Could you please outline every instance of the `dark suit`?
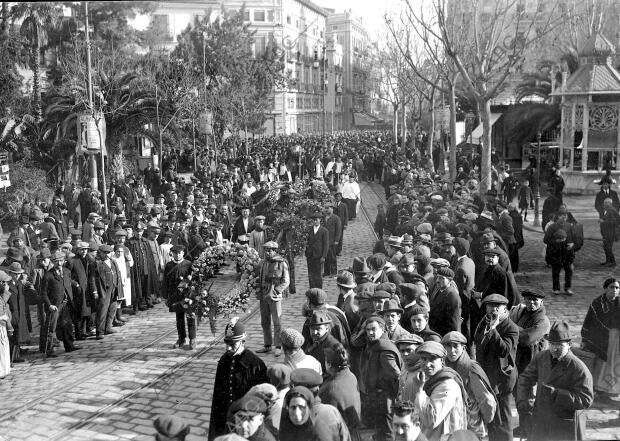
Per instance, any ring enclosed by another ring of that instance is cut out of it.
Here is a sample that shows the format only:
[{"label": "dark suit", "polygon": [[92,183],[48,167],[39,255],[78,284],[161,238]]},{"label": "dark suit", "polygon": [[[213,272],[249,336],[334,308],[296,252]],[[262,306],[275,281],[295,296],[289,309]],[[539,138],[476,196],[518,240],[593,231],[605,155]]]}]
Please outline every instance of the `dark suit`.
[{"label": "dark suit", "polygon": [[117,290],[120,279],[119,271],[114,260],[109,260],[110,266],[104,261],[97,259],[95,265],[91,278],[91,284],[97,294],[96,329],[97,336],[110,332],[112,328],[112,323],[115,316],[118,303],[116,300],[117,294]]},{"label": "dark suit", "polygon": [[324,269],[325,275],[337,275],[337,260],[336,255],[338,246],[334,244],[336,242],[340,243],[342,236],[342,223],[340,219],[337,215],[333,214],[330,216],[325,218],[325,227],[328,231],[329,247]]},{"label": "dark suit", "polygon": [[78,338],[86,333],[86,328],[88,320],[91,316],[96,303],[92,296],[92,286],[89,286],[89,275],[93,268],[95,263],[88,255],[83,259],[76,256],[67,261],[67,267],[70,271],[71,275],[71,279],[75,282],[74,287],[74,306],[73,310],[74,316],[75,333]]},{"label": "dark suit", "polygon": [[603,249],[605,253],[605,263],[611,264],[615,264],[615,257],[613,251],[613,244],[616,239],[616,229],[620,221],[620,216],[614,207],[606,210],[600,220],[600,229],[603,241]]},{"label": "dark suit", "polygon": [[[41,283],[41,291],[40,293],[46,314],[45,328],[48,329],[46,350],[53,353],[53,339],[54,335],[63,342],[64,347],[66,351],[71,351],[73,348],[74,337],[71,313],[73,302],[71,275],[69,270],[65,268],[61,268],[61,274],[53,268],[46,272]],[[56,307],[57,311],[50,311],[51,304]]]},{"label": "dark suit", "polygon": [[323,284],[322,275],[322,271],[323,263],[327,257],[329,249],[329,234],[326,228],[321,225],[318,229],[316,234],[314,234],[314,227],[311,227],[308,237],[305,253],[307,260],[309,283],[309,288],[322,288]]},{"label": "dark suit", "polygon": [[334,208],[334,213],[340,218],[342,226],[340,236],[338,240],[338,244],[336,248],[336,254],[340,256],[342,249],[342,242],[344,229],[346,228],[349,218],[348,213],[348,209],[347,204],[341,201],[341,202],[337,204]]},{"label": "dark suit", "polygon": [[608,190],[607,193],[603,190],[600,190],[596,195],[595,200],[595,208],[599,214],[599,217],[602,218],[604,214],[604,199],[608,198],[612,200],[612,205],[616,210],[616,211],[620,210],[620,200],[616,191]]},{"label": "dark suit", "polygon": [[244,226],[243,221],[243,216],[238,217],[233,226],[232,231],[231,239],[233,243],[237,241],[238,237],[241,235],[249,234],[254,228],[254,219],[251,217],[248,218],[248,223],[247,230]]},{"label": "dark suit", "polygon": [[461,313],[462,319],[461,332],[468,338],[468,342],[471,342],[470,333],[470,305],[471,295],[475,285],[475,273],[476,269],[474,261],[465,255],[464,257],[456,261],[454,268],[454,280],[458,288],[461,301],[462,309]]}]

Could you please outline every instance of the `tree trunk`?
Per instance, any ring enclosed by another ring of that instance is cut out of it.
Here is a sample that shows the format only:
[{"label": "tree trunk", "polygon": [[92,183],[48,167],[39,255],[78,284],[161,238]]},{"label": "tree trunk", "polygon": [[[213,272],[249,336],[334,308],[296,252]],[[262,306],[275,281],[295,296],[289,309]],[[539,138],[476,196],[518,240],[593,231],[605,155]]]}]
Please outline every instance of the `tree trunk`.
[{"label": "tree trunk", "polygon": [[159,105],[158,88],[155,84],[156,112],[156,121],[158,130],[159,144],[159,178],[161,179],[163,175],[163,136],[162,132],[161,125],[159,110]]},{"label": "tree trunk", "polygon": [[401,147],[404,153],[406,146],[407,133],[406,114],[406,105],[403,100],[402,112],[401,133],[402,131]]},{"label": "tree trunk", "polygon": [[430,160],[431,167],[431,171],[435,171],[433,159],[433,147],[435,127],[435,116],[434,112],[435,100],[435,91],[434,88],[431,92],[431,96],[429,104],[430,106],[430,128],[428,138],[428,152]]},{"label": "tree trunk", "polygon": [[0,32],[3,38],[7,38],[9,35],[9,3],[7,2],[2,2],[1,11],[2,19],[2,23],[1,27]]},{"label": "tree trunk", "polygon": [[35,47],[35,52],[33,55],[33,97],[34,111],[38,122],[42,121],[41,89],[40,78],[40,71],[41,57],[40,52],[41,50],[39,34],[40,30],[37,24],[34,38],[36,42]]},{"label": "tree trunk", "polygon": [[395,142],[397,141],[398,133],[398,105],[393,105],[393,134]]},{"label": "tree trunk", "polygon": [[491,161],[491,144],[492,136],[491,115],[490,100],[481,100],[477,99],[477,105],[483,130],[482,140],[481,161],[481,180],[480,187],[481,191],[485,192],[491,189],[492,184]]},{"label": "tree trunk", "polygon": [[450,142],[449,167],[449,171],[450,181],[454,182],[456,175],[457,166],[456,165],[456,147],[457,143],[456,126],[456,107],[455,84],[451,83],[449,98],[450,102]]}]

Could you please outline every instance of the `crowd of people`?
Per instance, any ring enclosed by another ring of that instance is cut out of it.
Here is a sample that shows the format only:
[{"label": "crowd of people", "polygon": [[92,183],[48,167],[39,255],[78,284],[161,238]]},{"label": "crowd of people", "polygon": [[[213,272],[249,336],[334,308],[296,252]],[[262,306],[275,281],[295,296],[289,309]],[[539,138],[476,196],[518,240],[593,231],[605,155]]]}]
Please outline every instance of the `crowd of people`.
[{"label": "crowd of people", "polygon": [[[19,224],[9,236],[9,250],[0,272],[2,332],[9,333],[10,349],[4,344],[0,366],[8,374],[7,354],[18,362],[20,346],[30,338],[31,322],[28,305],[36,305],[41,331],[40,350],[51,357],[59,340],[68,352],[78,349],[73,340],[103,337],[124,324],[125,318],[164,300],[177,318],[178,340],[174,347],[195,347],[195,321],[179,307],[180,282],[192,274],[191,261],[210,245],[229,240],[259,251],[258,290],[264,346],[256,353],[273,353],[278,362],[268,367],[260,356],[244,346],[247,338],[243,322],[234,318],[225,328],[226,353],[218,361],[208,439],[289,440],[359,440],[364,428],[372,431],[375,440],[514,439],[510,404],[514,399],[519,415],[518,433],[532,440],[585,439],[585,411],[593,404],[595,390],[602,399],[619,392],[617,383],[609,379],[618,357],[620,281],[605,280],[605,293],[593,302],[582,328],[584,347],[597,357],[593,372],[571,351],[572,334],[567,321],[549,322],[544,305],[546,295],[542,290],[520,289],[515,280],[523,239],[522,224],[533,199],[526,183],[535,173],[514,181],[505,166],[489,192],[480,191],[477,157],[460,156],[456,181],[433,172],[432,163],[419,147],[400,149],[387,132],[356,132],[331,135],[324,147],[322,137],[294,135],[256,139],[249,145],[223,145],[220,154],[205,157],[188,183],[177,177],[173,156],[164,161],[164,173],[150,166],[140,175],[115,183],[107,195],[112,212],[103,219],[96,189],[59,186],[50,204],[25,204]],[[309,277],[301,330],[282,326],[282,303],[296,290],[284,232],[272,232],[263,211],[270,189],[277,187],[285,197],[288,185],[305,175],[323,182],[333,194],[333,201],[311,216],[305,254]],[[552,268],[553,294],[570,296],[574,253],[581,247],[575,220],[562,202],[562,183],[556,178],[549,194],[561,203],[545,207],[546,262]],[[355,219],[361,196],[359,181],[380,181],[387,201],[379,206],[374,226],[378,239],[367,255],[354,257],[348,269],[336,268],[343,246],[343,230]],[[183,439],[189,428],[176,420],[155,423],[169,439]],[[339,293],[323,290],[324,277],[335,277]],[[564,292],[560,290],[559,273],[565,269]],[[609,202],[604,202],[603,217],[611,215]]]}]

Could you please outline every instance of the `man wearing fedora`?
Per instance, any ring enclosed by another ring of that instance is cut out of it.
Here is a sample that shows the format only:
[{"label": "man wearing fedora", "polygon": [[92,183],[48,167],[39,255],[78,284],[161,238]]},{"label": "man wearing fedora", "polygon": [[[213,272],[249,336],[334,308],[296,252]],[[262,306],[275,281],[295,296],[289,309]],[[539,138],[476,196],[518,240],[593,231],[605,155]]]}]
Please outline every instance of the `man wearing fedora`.
[{"label": "man wearing fedora", "polygon": [[[256,352],[259,353],[269,353],[274,342],[276,347],[275,356],[281,356],[281,345],[280,340],[282,309],[282,299],[287,296],[287,292],[290,281],[288,266],[286,260],[277,253],[278,245],[276,241],[269,241],[262,246],[265,255],[264,259],[260,262],[258,270],[258,278],[259,288],[258,295],[260,304],[261,318],[261,325],[263,332],[264,347]],[[272,324],[273,326],[273,336],[272,333]]]},{"label": "man wearing fedora", "polygon": [[[592,405],[594,397],[592,375],[584,363],[572,353],[570,348],[572,337],[567,321],[557,321],[552,325],[547,337],[549,348],[537,353],[519,378],[517,389],[517,407],[519,414],[529,417],[520,424],[528,428],[528,441],[554,440],[577,440],[586,439],[586,416],[584,411]],[[535,400],[532,407],[533,392],[536,385]]]},{"label": "man wearing fedora", "polygon": [[46,335],[46,346],[47,356],[54,356],[54,342],[55,338],[62,341],[66,352],[70,352],[79,349],[79,347],[74,346],[74,338],[72,318],[73,290],[70,271],[64,266],[66,258],[65,253],[58,251],[52,255],[53,268],[46,272],[41,283],[40,293],[44,306],[46,314],[46,322],[43,327],[48,331]]},{"label": "man wearing fedora", "polygon": [[13,357],[13,362],[23,362],[20,351],[20,345],[30,343],[30,333],[32,330],[32,325],[28,308],[30,303],[27,299],[32,299],[36,298],[37,294],[30,283],[27,288],[23,282],[25,272],[19,262],[12,262],[6,270],[12,279],[9,283],[9,291],[11,295],[8,302],[11,312],[11,322],[14,330],[14,334],[10,339],[11,353]]},{"label": "man wearing fedora", "polygon": [[313,220],[313,224],[309,232],[306,247],[305,254],[307,261],[307,266],[310,288],[322,288],[323,284],[322,273],[323,275],[323,267],[329,251],[329,234],[326,228],[321,225],[322,213],[316,212],[311,215]]},{"label": "man wearing fedora", "polygon": [[340,241],[342,238],[342,223],[339,217],[334,214],[334,208],[331,204],[326,206],[325,223],[325,227],[328,232],[328,240],[329,246],[324,268],[324,275],[330,277],[334,277],[338,274],[337,263],[337,252]]},{"label": "man wearing fedora", "polygon": [[213,441],[216,437],[230,433],[227,424],[227,414],[232,403],[241,398],[255,385],[269,382],[266,365],[256,354],[245,348],[246,336],[244,325],[239,321],[238,317],[234,317],[226,326],[224,334],[224,341],[226,345],[226,353],[219,359],[215,377],[208,440]]},{"label": "man wearing fedora", "polygon": [[92,296],[92,286],[89,285],[89,277],[94,269],[95,263],[88,255],[89,244],[80,240],[75,246],[76,254],[67,261],[67,268],[69,269],[74,286],[74,324],[76,340],[84,340],[88,333],[88,323],[95,309],[95,302]]},{"label": "man wearing fedora", "polygon": [[385,302],[382,310],[379,314],[385,319],[385,330],[389,339],[393,342],[395,342],[404,336],[409,334],[400,324],[400,320],[403,313],[403,310],[395,297]]},{"label": "man wearing fedora", "polygon": [[325,362],[325,350],[334,346],[340,343],[336,338],[331,335],[331,328],[333,321],[326,310],[315,310],[309,319],[309,323],[311,342],[307,347],[305,352],[319,361],[321,365],[322,372],[327,372]]},{"label": "man wearing fedora", "polygon": [[115,261],[111,258],[114,251],[110,245],[105,244],[98,247],[97,252],[97,257],[91,275],[91,285],[93,288],[93,297],[96,301],[96,339],[103,339],[104,335],[111,334],[116,332],[112,327],[118,304],[116,300],[117,296],[117,291],[120,286],[120,274]]}]

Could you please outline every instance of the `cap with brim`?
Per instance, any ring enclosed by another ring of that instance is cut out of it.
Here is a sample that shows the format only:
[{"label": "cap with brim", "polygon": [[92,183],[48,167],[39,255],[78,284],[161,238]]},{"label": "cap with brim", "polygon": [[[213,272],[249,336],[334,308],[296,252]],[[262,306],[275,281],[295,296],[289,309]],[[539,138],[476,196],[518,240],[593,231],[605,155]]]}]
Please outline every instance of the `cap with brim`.
[{"label": "cap with brim", "polygon": [[120,237],[125,237],[127,236],[127,232],[123,229],[119,229],[115,231],[115,236]]},{"label": "cap with brim", "polygon": [[416,354],[423,355],[430,355],[434,357],[440,358],[444,358],[447,354],[445,349],[441,343],[433,341],[426,341],[419,346],[416,350]]},{"label": "cap with brim", "polygon": [[381,316],[377,315],[370,315],[366,320],[366,325],[367,325],[372,322],[376,322],[383,326],[385,325],[385,321]]},{"label": "cap with brim", "polygon": [[423,343],[425,343],[424,342],[423,338],[416,334],[403,334],[394,342],[396,345],[403,344],[414,344],[419,345]]},{"label": "cap with brim", "polygon": [[274,241],[267,241],[263,246],[264,249],[278,249],[278,243]]},{"label": "cap with brim", "polygon": [[495,255],[499,256],[501,254],[499,250],[495,248],[493,249],[488,249],[483,251],[482,254],[485,255]]},{"label": "cap with brim", "polygon": [[76,246],[77,249],[88,249],[90,246],[88,242],[83,241],[79,241]]},{"label": "cap with brim", "polygon": [[351,271],[356,274],[366,274],[371,272],[370,268],[368,266],[365,258],[359,257],[355,257],[352,264]]},{"label": "cap with brim", "polygon": [[267,409],[267,405],[263,399],[259,397],[254,395],[246,394],[246,395],[232,403],[230,409],[230,413],[234,415],[236,413],[240,411],[256,415],[265,413]]},{"label": "cap with brim", "polygon": [[521,292],[523,298],[538,298],[543,299],[545,298],[545,294],[541,291],[536,290],[532,289],[526,289]]},{"label": "cap with brim", "polygon": [[332,321],[330,317],[327,312],[328,311],[319,310],[317,311],[313,311],[311,318],[310,316],[309,326],[314,327],[314,326],[318,326],[332,324]]},{"label": "cap with brim", "polygon": [[381,314],[385,314],[391,312],[396,312],[402,315],[403,311],[403,310],[396,299],[390,299],[385,303],[381,312]]},{"label": "cap with brim", "polygon": [[278,388],[282,388],[290,384],[290,378],[292,370],[289,366],[281,363],[277,363],[268,367],[267,371],[267,375],[269,379],[269,382]]},{"label": "cap with brim", "polygon": [[292,371],[290,375],[290,379],[291,383],[297,386],[303,386],[311,388],[319,386],[323,383],[323,379],[321,375],[313,369],[307,368],[297,368]]},{"label": "cap with brim", "polygon": [[445,345],[448,344],[453,343],[457,343],[466,345],[467,343],[467,338],[461,333],[457,331],[451,331],[446,334],[442,337],[441,343]]},{"label": "cap with brim", "polygon": [[182,419],[174,415],[160,415],[153,423],[156,430],[158,432],[157,439],[165,439],[169,440],[176,439],[184,439],[190,430],[190,426]]},{"label": "cap with brim", "polygon": [[482,299],[482,303],[485,304],[502,304],[507,305],[509,302],[507,298],[502,295],[498,294],[490,294]]},{"label": "cap with brim", "polygon": [[60,251],[56,251],[56,252],[52,254],[52,260],[54,261],[58,260],[62,260],[66,259],[66,255],[64,252]]},{"label": "cap with brim", "polygon": [[102,217],[98,214],[99,213],[94,212],[92,212],[88,214],[88,219],[91,220],[98,219]]},{"label": "cap with brim", "polygon": [[109,253],[114,251],[112,247],[111,246],[106,244],[103,244],[99,246],[98,251],[102,252],[103,253]]},{"label": "cap with brim", "polygon": [[12,273],[18,274],[22,274],[25,272],[19,262],[14,262],[10,264],[7,270]]},{"label": "cap with brim", "polygon": [[351,272],[347,271],[342,271],[338,276],[336,281],[337,285],[338,286],[351,289],[356,287],[357,285],[354,280],[354,276]]},{"label": "cap with brim", "polygon": [[389,292],[382,290],[376,290],[372,296],[373,301],[374,300],[385,299],[390,299],[392,296]]},{"label": "cap with brim", "polygon": [[266,217],[263,215],[259,215],[255,217],[256,222],[257,221],[260,220],[264,220],[262,221],[266,220]]},{"label": "cap with brim", "polygon": [[20,249],[13,247],[11,247],[7,249],[6,257],[14,261],[18,261],[20,262],[24,259],[23,253]]},{"label": "cap with brim", "polygon": [[557,321],[553,323],[549,332],[545,337],[549,342],[568,342],[572,340],[570,328],[567,322],[562,320],[563,321]]}]

